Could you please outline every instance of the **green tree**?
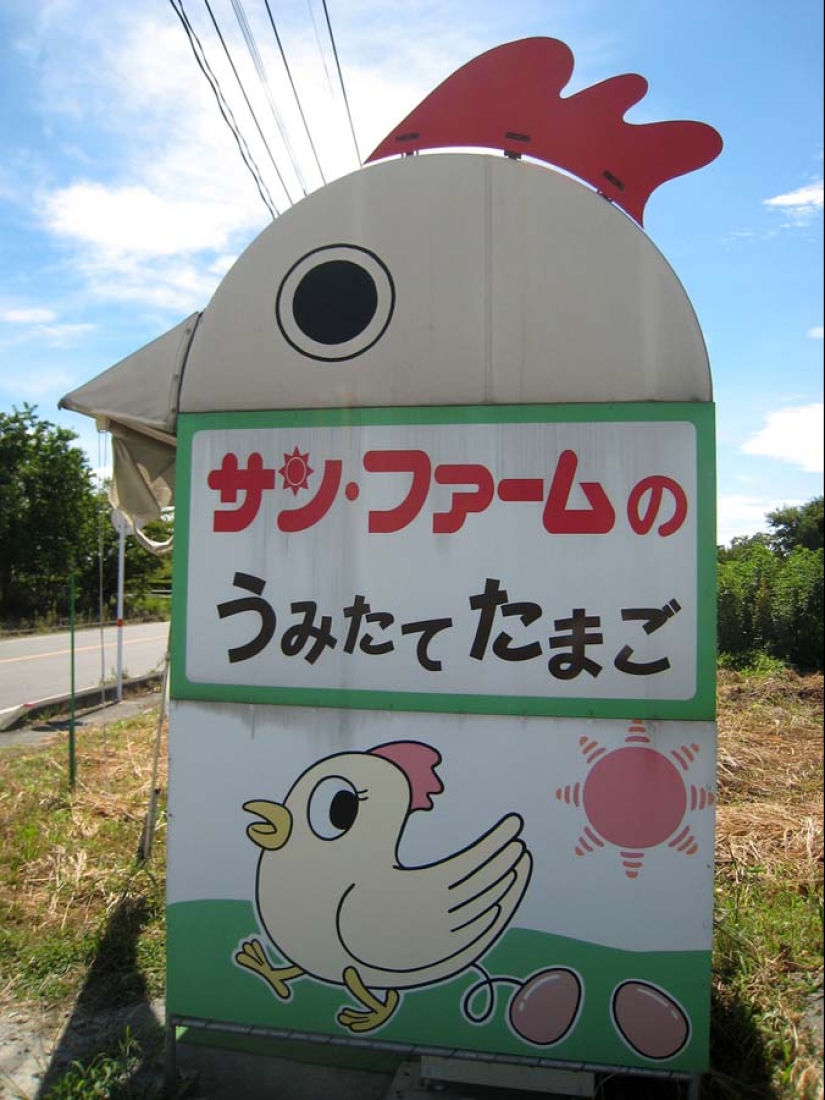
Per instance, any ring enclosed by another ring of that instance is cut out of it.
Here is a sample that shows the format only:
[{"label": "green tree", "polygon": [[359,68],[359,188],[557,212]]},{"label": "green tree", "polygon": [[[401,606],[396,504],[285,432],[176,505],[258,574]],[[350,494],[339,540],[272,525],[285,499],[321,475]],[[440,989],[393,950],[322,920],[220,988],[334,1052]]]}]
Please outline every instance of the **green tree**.
[{"label": "green tree", "polygon": [[772,532],[732,540],[730,548],[720,547],[717,553],[718,649],[736,663],[747,663],[757,652],[773,656],[803,671],[822,670],[823,663],[823,499],[820,495],[803,506],[778,509],[766,516]]},{"label": "green tree", "polygon": [[[78,617],[113,619],[117,598],[118,536],[110,520],[111,508],[107,496],[95,487],[84,451],[74,445],[75,433],[39,418],[35,408],[25,404],[22,409],[0,414],[0,619],[16,622],[39,617],[48,620],[67,616],[69,608],[69,587],[72,571],[76,581],[76,606]],[[145,612],[149,591],[171,587],[171,557],[155,557],[129,536],[125,544],[125,614]],[[161,521],[147,526],[146,535],[161,542],[170,536],[171,522]],[[168,613],[168,604],[161,603],[156,609]]]},{"label": "green tree", "polygon": [[797,545],[782,562],[774,582],[770,605],[772,625],[771,644],[773,655],[793,664],[802,671],[822,670],[823,665],[823,616],[825,612],[823,601],[823,568],[825,551],[821,548],[813,550]]},{"label": "green tree", "polygon": [[755,651],[767,651],[772,632],[771,597],[774,581],[780,562],[760,535],[747,539],[734,540],[730,550],[721,549],[718,554],[717,579],[718,643],[719,652],[742,657]]},{"label": "green tree", "polygon": [[819,495],[803,506],[785,507],[766,514],[767,521],[772,530],[768,537],[770,548],[782,556],[790,555],[798,546],[812,551],[823,549],[823,496]]},{"label": "green tree", "polygon": [[68,599],[68,580],[72,566],[82,567],[89,552],[95,514],[95,498],[91,474],[83,451],[72,445],[76,434],[37,417],[35,408],[24,404],[22,411],[14,408],[12,414],[0,413],[0,617],[15,618],[64,612]]},{"label": "green tree", "polygon": [[[101,492],[97,499],[98,517],[96,535],[96,554],[88,559],[81,577],[84,610],[95,617],[98,613],[101,591],[103,596],[103,618],[113,619],[116,613],[118,574],[119,536],[111,520],[111,506],[106,492]],[[151,591],[171,591],[171,555],[155,556],[138,543],[134,537],[127,534],[124,546],[124,600],[125,618],[138,617],[144,610]],[[152,541],[163,542],[167,540],[172,532],[172,520],[163,519],[146,525],[144,532]],[[168,611],[168,605],[160,609]]]}]

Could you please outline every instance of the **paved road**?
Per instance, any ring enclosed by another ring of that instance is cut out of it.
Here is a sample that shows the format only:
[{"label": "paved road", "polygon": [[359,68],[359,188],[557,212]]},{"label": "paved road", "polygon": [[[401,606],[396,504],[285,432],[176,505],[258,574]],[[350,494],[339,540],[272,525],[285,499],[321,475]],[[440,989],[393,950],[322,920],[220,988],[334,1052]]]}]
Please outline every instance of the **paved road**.
[{"label": "paved road", "polygon": [[[12,639],[0,639],[0,714],[17,706],[69,693],[71,681],[71,641],[69,632],[26,636]],[[117,627],[78,630],[75,635],[75,686],[77,691],[100,685],[101,680],[113,681],[116,675],[117,661]],[[168,644],[168,623],[144,623],[123,626],[123,677],[135,677],[161,668]]]}]

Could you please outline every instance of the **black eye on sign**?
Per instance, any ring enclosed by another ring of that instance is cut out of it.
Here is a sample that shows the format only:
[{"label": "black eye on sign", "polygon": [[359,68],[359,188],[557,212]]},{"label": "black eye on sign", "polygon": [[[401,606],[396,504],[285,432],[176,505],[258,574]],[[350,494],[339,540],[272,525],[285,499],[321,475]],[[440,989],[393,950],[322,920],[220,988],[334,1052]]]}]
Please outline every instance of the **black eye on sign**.
[{"label": "black eye on sign", "polygon": [[354,358],[368,350],[382,337],[390,322],[395,304],[395,289],[388,268],[375,254],[359,246],[337,244],[313,250],[295,263],[282,281],[275,302],[276,317],[283,336],[292,347],[309,358],[325,361],[341,361]]},{"label": "black eye on sign", "polygon": [[319,781],[311,793],[308,801],[307,810],[308,823],[313,833],[321,839],[330,841],[335,840],[347,833],[356,821],[360,806],[360,799],[357,789],[349,780],[339,776],[329,776]]}]

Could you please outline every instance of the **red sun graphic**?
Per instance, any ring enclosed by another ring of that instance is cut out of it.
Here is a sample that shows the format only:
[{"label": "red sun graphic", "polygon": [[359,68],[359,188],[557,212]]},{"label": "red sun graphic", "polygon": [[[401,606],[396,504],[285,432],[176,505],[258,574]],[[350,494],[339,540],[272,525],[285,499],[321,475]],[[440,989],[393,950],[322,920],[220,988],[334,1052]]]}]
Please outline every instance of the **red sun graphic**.
[{"label": "red sun graphic", "polygon": [[282,488],[291,490],[296,497],[300,489],[309,488],[308,480],[313,471],[308,462],[309,454],[301,454],[297,445],[291,454],[284,453],[284,465],[277,471],[283,478]]},{"label": "red sun graphic", "polygon": [[575,848],[576,856],[585,856],[608,844],[618,848],[626,876],[632,880],[638,877],[646,851],[667,843],[668,847],[690,857],[698,852],[698,844],[687,820],[688,814],[714,806],[715,794],[712,789],[685,783],[681,773],[687,772],[700,749],[699,744],[682,745],[667,756],[653,747],[642,722],[634,720],[622,747],[610,751],[585,735],[578,740],[590,768],[585,781],[559,788],[555,793],[558,800],[584,809],[587,820]]}]

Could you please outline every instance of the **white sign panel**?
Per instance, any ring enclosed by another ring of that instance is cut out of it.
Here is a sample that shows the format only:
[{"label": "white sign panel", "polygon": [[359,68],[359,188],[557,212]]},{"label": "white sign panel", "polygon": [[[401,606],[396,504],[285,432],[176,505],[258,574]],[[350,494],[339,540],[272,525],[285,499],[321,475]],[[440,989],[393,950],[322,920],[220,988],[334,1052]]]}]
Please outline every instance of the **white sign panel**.
[{"label": "white sign panel", "polygon": [[649,405],[638,419],[561,418],[488,409],[484,423],[472,420],[470,410],[439,410],[443,416],[383,423],[352,423],[353,413],[302,423],[300,416],[234,415],[232,426],[203,426],[210,418],[198,417],[191,433],[188,577],[186,594],[185,681],[225,689],[216,698],[301,702],[300,693],[336,693],[330,705],[370,705],[371,696],[402,709],[464,709],[499,711],[517,704],[527,713],[548,713],[585,698],[589,705],[615,701],[694,701],[698,692],[699,432],[692,413],[684,419],[652,420]]}]

